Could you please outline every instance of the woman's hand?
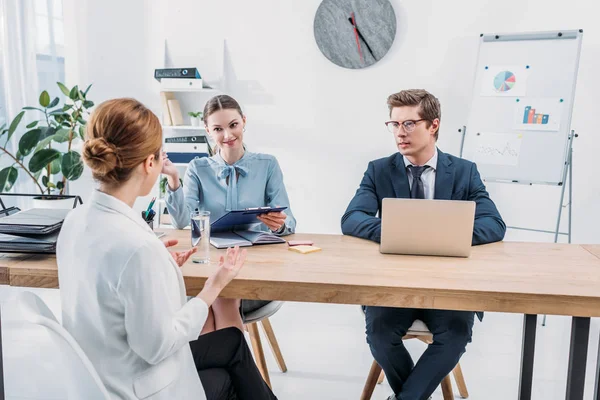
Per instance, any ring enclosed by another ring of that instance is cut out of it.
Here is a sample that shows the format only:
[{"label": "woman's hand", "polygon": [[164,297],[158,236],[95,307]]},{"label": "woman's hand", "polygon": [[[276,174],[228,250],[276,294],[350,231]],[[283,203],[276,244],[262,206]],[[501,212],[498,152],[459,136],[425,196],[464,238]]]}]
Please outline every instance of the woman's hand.
[{"label": "woman's hand", "polygon": [[[179,267],[182,267],[187,261],[190,257],[192,255],[197,251],[196,247],[186,251],[180,252],[169,252]],[[167,248],[178,245],[178,239],[165,239],[161,241]]]},{"label": "woman's hand", "polygon": [[220,293],[238,274],[245,262],[247,253],[246,250],[240,250],[238,246],[227,249],[226,255],[220,257],[218,269],[208,278],[203,289],[197,296],[205,302],[210,307]]},{"label": "woman's hand", "polygon": [[163,150],[162,155],[162,160],[163,164],[162,168],[161,173],[167,176],[168,186],[173,191],[178,189],[180,184],[179,179],[179,173],[176,167],[169,159],[166,153]]},{"label": "woman's hand", "polygon": [[279,231],[284,224],[287,216],[284,212],[273,212],[265,214],[259,215],[257,218],[264,224],[272,231],[275,232]]}]

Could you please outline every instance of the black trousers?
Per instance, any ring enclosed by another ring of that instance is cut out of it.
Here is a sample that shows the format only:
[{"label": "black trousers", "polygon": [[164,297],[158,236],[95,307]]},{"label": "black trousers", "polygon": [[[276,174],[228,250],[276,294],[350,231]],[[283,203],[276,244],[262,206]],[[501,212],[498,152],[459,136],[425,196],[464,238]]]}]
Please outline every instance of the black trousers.
[{"label": "black trousers", "polygon": [[207,400],[270,400],[277,399],[263,379],[254,361],[243,334],[239,329],[232,327],[219,330],[200,336],[197,340],[190,342],[191,351],[198,373],[206,394]]},{"label": "black trousers", "polygon": [[[369,306],[365,309],[367,341],[375,359],[385,372],[386,377],[398,400],[427,400],[446,375],[452,371],[465,351],[467,344],[471,341],[475,312],[374,307]],[[410,355],[404,346],[402,338],[416,319],[422,320],[427,326],[433,335],[433,342],[427,349],[415,365]]]}]

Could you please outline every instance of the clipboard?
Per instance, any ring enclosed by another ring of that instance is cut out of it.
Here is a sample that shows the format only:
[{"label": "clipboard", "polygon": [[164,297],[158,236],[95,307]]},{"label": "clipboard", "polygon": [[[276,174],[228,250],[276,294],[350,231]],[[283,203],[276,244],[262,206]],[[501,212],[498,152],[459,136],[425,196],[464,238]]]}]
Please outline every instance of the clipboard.
[{"label": "clipboard", "polygon": [[249,208],[242,210],[232,210],[216,220],[211,225],[211,230],[221,230],[235,227],[236,226],[256,224],[262,222],[256,218],[262,214],[273,212],[280,212],[285,210],[289,207],[259,207],[255,208]]}]

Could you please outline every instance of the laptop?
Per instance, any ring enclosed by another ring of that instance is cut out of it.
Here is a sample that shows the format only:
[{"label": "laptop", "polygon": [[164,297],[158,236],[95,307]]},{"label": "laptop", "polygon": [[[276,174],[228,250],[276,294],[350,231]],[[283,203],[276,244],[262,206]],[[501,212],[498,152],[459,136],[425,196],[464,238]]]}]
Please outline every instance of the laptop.
[{"label": "laptop", "polygon": [[382,226],[380,252],[386,254],[420,255],[437,256],[470,257],[475,211],[475,201],[406,199],[384,198],[382,204]]}]

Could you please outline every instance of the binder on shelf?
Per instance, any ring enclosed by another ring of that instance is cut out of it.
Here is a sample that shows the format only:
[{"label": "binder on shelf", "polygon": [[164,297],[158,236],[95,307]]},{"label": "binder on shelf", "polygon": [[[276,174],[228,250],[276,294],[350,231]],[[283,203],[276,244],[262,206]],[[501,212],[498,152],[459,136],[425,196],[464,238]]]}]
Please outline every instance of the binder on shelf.
[{"label": "binder on shelf", "polygon": [[164,79],[180,79],[184,78],[191,79],[201,79],[200,72],[195,68],[191,67],[189,68],[167,68],[155,69],[154,75],[155,79],[160,82]]}]

